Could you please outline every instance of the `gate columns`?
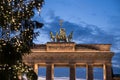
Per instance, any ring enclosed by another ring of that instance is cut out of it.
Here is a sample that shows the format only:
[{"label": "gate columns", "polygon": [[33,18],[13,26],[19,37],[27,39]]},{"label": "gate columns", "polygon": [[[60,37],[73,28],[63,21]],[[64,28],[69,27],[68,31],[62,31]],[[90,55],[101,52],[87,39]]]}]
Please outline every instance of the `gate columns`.
[{"label": "gate columns", "polygon": [[38,76],[38,64],[34,64],[34,71]]},{"label": "gate columns", "polygon": [[54,80],[54,64],[48,63],[46,65],[46,80]]},{"label": "gate columns", "polygon": [[86,76],[87,80],[93,80],[93,68],[92,64],[86,64]]},{"label": "gate columns", "polygon": [[70,64],[70,80],[76,80],[76,64]]},{"label": "gate columns", "polygon": [[111,64],[104,64],[103,67],[104,76],[104,80],[112,80],[112,71]]}]

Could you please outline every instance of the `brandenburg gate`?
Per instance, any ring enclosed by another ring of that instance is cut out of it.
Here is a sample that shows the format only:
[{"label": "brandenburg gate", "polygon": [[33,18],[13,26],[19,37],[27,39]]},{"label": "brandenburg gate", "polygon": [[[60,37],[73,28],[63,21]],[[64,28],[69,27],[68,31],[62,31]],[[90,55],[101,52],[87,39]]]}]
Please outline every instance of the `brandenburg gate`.
[{"label": "brandenburg gate", "polygon": [[[85,67],[86,69],[86,79],[89,80],[94,80],[93,73],[93,68],[95,67],[99,67],[103,68],[103,79],[106,80],[112,80],[112,73],[111,60],[114,54],[114,53],[110,51],[111,45],[109,44],[77,44],[73,42],[72,43],[70,39],[67,39],[66,41],[65,36],[64,29],[61,28],[60,31],[59,36],[57,33],[56,36],[56,40],[58,41],[55,41],[54,37],[51,32],[50,34],[53,36],[51,37],[53,41],[51,42],[47,42],[46,44],[34,45],[32,49],[31,48],[32,53],[23,57],[23,62],[34,67],[34,70],[37,74],[39,66],[45,66],[46,68],[46,80],[54,80],[54,68],[57,67],[69,67],[70,69],[70,80],[76,80],[76,67]],[[59,38],[60,36],[60,40]]]}]

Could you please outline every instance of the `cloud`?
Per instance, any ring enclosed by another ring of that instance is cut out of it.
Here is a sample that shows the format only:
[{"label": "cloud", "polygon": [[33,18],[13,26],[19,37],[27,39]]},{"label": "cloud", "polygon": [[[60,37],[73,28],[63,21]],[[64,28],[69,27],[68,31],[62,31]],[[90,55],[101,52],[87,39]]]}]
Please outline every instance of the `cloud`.
[{"label": "cloud", "polygon": [[112,66],[120,69],[120,65],[115,64]]},{"label": "cloud", "polygon": [[116,34],[120,35],[120,31],[119,33],[120,29],[120,16],[109,16],[108,20],[109,28],[112,33],[113,31],[116,36]]},{"label": "cloud", "polygon": [[48,34],[50,34],[43,29],[40,29],[39,32],[40,32],[38,37],[32,41],[36,44],[45,44],[45,43],[50,41],[50,38]]}]

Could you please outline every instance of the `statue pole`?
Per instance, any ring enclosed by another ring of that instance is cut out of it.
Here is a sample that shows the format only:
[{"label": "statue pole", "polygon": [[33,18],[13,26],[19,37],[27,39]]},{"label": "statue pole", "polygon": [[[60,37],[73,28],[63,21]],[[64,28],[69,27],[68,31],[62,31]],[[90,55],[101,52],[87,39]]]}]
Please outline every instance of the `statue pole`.
[{"label": "statue pole", "polygon": [[61,28],[63,24],[63,20],[60,20],[59,22],[60,28]]}]

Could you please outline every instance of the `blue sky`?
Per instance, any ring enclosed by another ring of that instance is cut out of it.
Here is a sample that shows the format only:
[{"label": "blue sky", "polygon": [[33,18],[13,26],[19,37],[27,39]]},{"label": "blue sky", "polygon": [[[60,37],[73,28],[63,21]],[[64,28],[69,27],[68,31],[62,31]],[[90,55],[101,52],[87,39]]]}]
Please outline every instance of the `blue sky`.
[{"label": "blue sky", "polygon": [[51,31],[55,34],[59,29],[59,21],[61,18],[64,22],[63,21],[63,26],[68,34],[71,32],[69,31],[74,31],[73,40],[75,42],[81,44],[96,44],[94,43],[103,44],[112,44],[112,46],[111,50],[116,53],[115,54],[112,60],[113,65],[114,73],[120,73],[120,4],[120,0],[45,0],[45,6],[44,4],[40,15],[40,17],[38,13],[33,19],[35,19],[39,21],[44,23],[44,27],[38,31],[40,31],[40,36],[39,36],[36,38],[38,39],[33,41],[38,44],[43,44],[50,40],[49,32]]}]

